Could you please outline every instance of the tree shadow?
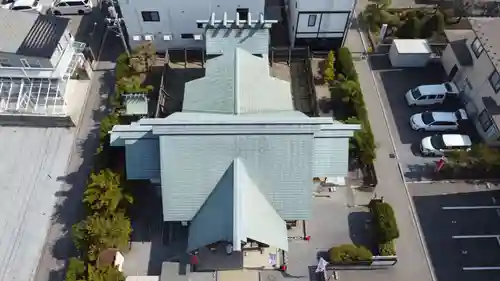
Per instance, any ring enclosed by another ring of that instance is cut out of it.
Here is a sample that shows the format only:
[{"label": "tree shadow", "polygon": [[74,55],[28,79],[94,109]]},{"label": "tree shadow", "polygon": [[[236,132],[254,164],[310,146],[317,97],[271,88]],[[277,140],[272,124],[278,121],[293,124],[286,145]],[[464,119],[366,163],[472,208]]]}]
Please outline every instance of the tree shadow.
[{"label": "tree shadow", "polygon": [[373,242],[375,241],[373,232],[371,226],[372,214],[368,211],[359,211],[355,212],[351,212],[348,217],[349,232],[352,242],[357,245],[361,245],[373,252],[377,249],[377,245]]},{"label": "tree shadow", "polygon": [[318,102],[318,106],[321,112],[324,113],[328,113],[332,111],[332,103],[331,99],[325,97],[321,97]]},{"label": "tree shadow", "polygon": [[[74,149],[70,158],[67,175],[57,179],[62,182],[62,187],[60,191],[56,193],[57,200],[51,220],[52,224],[40,264],[50,264],[54,258],[58,268],[39,268],[37,275],[49,274],[51,281],[64,280],[65,266],[60,267],[61,264],[65,265],[67,260],[71,257],[78,256],[78,252],[73,243],[71,235],[72,226],[83,218],[84,214],[84,209],[82,203],[82,195],[84,190],[90,173],[93,167],[94,157],[97,148],[99,144],[99,121],[109,112],[102,106],[108,104],[108,98],[114,89],[114,74],[111,72],[107,72],[98,78],[98,85],[91,85],[90,87],[97,86],[98,88],[89,90],[89,95],[98,94],[99,98],[96,109],[92,111],[82,110],[82,114],[91,115],[89,116],[82,116],[77,132]],[[51,270],[51,272],[45,273],[39,271]],[[88,97],[88,101],[92,101],[92,97]],[[93,106],[93,104],[87,104],[87,106]]]}]

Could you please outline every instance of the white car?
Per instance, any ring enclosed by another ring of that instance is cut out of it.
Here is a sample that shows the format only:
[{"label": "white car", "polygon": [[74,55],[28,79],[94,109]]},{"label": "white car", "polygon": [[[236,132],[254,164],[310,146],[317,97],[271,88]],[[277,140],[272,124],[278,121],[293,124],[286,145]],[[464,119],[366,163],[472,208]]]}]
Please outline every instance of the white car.
[{"label": "white car", "polygon": [[446,83],[430,85],[421,85],[410,90],[405,94],[406,103],[410,106],[426,106],[436,104],[442,104],[447,97],[457,97],[460,92],[456,85],[452,82],[446,82]]},{"label": "white car", "polygon": [[27,11],[39,13],[42,12],[43,7],[39,2],[39,0],[18,0],[13,2],[6,4],[0,6],[1,8],[19,11]]},{"label": "white car", "polygon": [[414,114],[410,119],[410,124],[413,130],[420,131],[446,131],[457,130],[459,127],[459,122],[468,119],[466,111],[464,109],[460,109],[454,112],[434,112],[428,111],[420,113]]},{"label": "white car", "polygon": [[81,15],[86,14],[91,12],[93,8],[92,0],[57,0],[52,3],[51,10],[54,15],[80,14]]},{"label": "white car", "polygon": [[454,134],[445,134],[441,135],[436,135],[423,138],[420,145],[420,150],[423,155],[428,156],[441,156],[450,151],[459,149],[466,150],[470,150],[472,143],[470,137],[466,135]]}]

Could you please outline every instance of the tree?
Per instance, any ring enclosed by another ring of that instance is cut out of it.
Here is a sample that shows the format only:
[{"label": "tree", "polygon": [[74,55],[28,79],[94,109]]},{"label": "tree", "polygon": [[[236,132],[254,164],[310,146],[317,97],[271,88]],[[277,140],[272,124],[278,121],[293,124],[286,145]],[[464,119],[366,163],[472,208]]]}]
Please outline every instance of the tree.
[{"label": "tree", "polygon": [[75,245],[87,255],[88,260],[95,261],[101,251],[110,248],[117,248],[123,251],[127,250],[130,235],[132,230],[130,220],[124,213],[120,212],[109,216],[104,216],[97,214],[89,216],[84,220],[73,226],[72,234]]},{"label": "tree", "polygon": [[331,85],[335,79],[335,55],[333,50],[331,51],[329,51],[327,59],[325,61],[324,78],[324,82],[329,85]]},{"label": "tree", "polygon": [[65,281],[85,281],[85,262],[77,258],[70,258],[68,266],[66,273]]},{"label": "tree", "polygon": [[122,180],[121,175],[113,172],[109,169],[105,169],[96,174],[90,174],[90,182],[87,188],[84,192],[84,197],[83,202],[87,204],[91,210],[106,215],[114,213],[122,206],[133,202],[133,198],[128,194],[121,187]]},{"label": "tree", "polygon": [[130,64],[134,70],[138,73],[144,73],[150,71],[150,69],[154,64],[156,60],[156,51],[154,48],[153,44],[150,42],[141,45],[134,49],[131,54],[130,60]]},{"label": "tree", "polygon": [[500,165],[500,154],[498,149],[490,147],[482,142],[481,144],[475,145],[471,148],[470,153],[469,153],[472,161],[471,165],[472,164],[479,167],[483,170],[489,171],[494,167]]},{"label": "tree", "polygon": [[423,38],[429,38],[436,34],[442,34],[444,33],[445,23],[444,15],[439,11],[437,11],[437,12],[430,16],[428,16],[424,17],[422,25],[420,37]]},{"label": "tree", "polygon": [[414,11],[407,12],[407,16],[406,20],[401,27],[397,30],[396,34],[398,38],[410,39],[414,39],[419,37],[421,32],[421,26],[420,19],[419,19]]},{"label": "tree", "polygon": [[144,74],[137,74],[129,76],[123,77],[119,80],[116,83],[116,92],[120,94],[127,93],[135,93],[150,92],[153,90],[153,86],[149,85],[144,86],[144,81],[145,79]]},{"label": "tree", "polygon": [[116,268],[112,266],[104,266],[98,267],[90,265],[88,267],[88,281],[125,281],[125,277],[122,272],[121,272]]},{"label": "tree", "polygon": [[383,202],[379,199],[372,199],[368,205],[373,216],[373,221],[375,228],[376,233],[379,244],[387,243],[399,237],[399,231],[394,212],[392,206],[387,203]]},{"label": "tree", "polygon": [[353,62],[352,55],[350,51],[347,47],[341,47],[338,51],[337,56],[339,72],[340,72],[344,75],[347,80],[353,80],[357,81],[358,80],[358,76],[355,68]]}]

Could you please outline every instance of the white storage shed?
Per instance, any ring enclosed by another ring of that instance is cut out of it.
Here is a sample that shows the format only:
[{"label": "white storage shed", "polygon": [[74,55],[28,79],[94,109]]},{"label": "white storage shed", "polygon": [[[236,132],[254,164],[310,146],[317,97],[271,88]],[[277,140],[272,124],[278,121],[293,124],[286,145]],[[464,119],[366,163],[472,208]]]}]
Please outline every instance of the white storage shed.
[{"label": "white storage shed", "polygon": [[432,51],[426,39],[394,39],[389,51],[389,58],[391,63],[393,67],[422,67],[426,66],[432,57]]},{"label": "white storage shed", "polygon": [[292,46],[308,46],[312,49],[329,50],[341,47],[347,34],[349,24],[355,5],[356,0],[287,0],[289,38]]}]

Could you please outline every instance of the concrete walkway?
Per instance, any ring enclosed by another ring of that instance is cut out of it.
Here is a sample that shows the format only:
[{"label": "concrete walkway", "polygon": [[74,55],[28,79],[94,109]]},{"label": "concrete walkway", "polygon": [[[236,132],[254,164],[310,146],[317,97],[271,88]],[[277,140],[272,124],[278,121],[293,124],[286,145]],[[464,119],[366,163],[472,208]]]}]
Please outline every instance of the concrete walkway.
[{"label": "concrete walkway", "polygon": [[397,241],[397,252],[400,259],[394,268],[390,269],[391,273],[387,281],[398,281],[402,280],[413,281],[431,281],[435,280],[434,276],[424,243],[420,234],[418,220],[414,212],[413,204],[399,168],[398,160],[390,157],[395,151],[391,133],[387,124],[387,116],[383,107],[375,80],[368,61],[364,59],[354,53],[364,49],[361,34],[354,25],[347,39],[346,46],[353,51],[356,69],[359,75],[360,82],[368,112],[377,147],[377,158],[375,165],[378,178],[378,185],[376,189],[377,196],[381,196],[394,207],[400,231],[400,237]]}]

